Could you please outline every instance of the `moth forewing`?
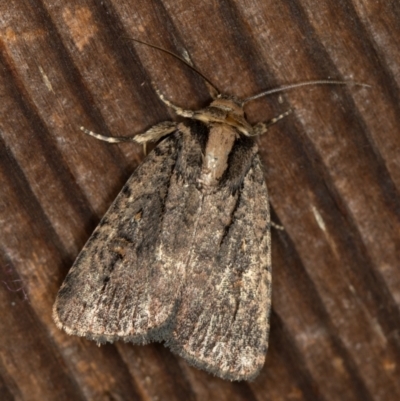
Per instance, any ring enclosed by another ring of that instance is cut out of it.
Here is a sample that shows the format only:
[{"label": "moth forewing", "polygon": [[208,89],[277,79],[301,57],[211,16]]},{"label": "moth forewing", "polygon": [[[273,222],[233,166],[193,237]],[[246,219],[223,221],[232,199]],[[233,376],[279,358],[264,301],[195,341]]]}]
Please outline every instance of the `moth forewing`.
[{"label": "moth forewing", "polygon": [[[173,275],[166,254],[164,260],[160,255],[160,239],[159,234],[162,229],[163,209],[170,186],[171,171],[176,163],[178,152],[178,139],[174,134],[161,142],[132,175],[91,236],[69,272],[58,294],[53,310],[53,317],[58,326],[68,333],[87,337],[98,342],[121,340],[143,343],[163,339],[163,332],[170,323],[179,291],[179,283]],[[174,266],[173,271],[178,272],[178,266]]]},{"label": "moth forewing", "polygon": [[[240,145],[240,138],[231,152],[230,176],[239,166],[239,160],[242,167],[249,164],[249,169],[242,168],[242,184],[238,187],[235,182],[236,191],[232,192],[227,180],[225,186],[217,192],[203,196],[202,211],[199,215],[196,240],[187,269],[186,285],[182,288],[181,303],[176,316],[176,324],[170,338],[167,342],[171,349],[187,359],[193,365],[230,380],[245,380],[254,378],[264,364],[267,347],[269,324],[271,278],[270,271],[270,241],[268,197],[262,170],[258,156]],[[244,160],[247,152],[248,160]]]}]

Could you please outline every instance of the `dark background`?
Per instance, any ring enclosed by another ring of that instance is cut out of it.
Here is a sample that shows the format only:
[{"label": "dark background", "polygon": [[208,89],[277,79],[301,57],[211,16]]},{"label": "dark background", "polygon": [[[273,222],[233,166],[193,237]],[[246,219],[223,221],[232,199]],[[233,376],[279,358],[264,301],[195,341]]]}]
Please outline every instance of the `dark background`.
[{"label": "dark background", "polygon": [[[17,0],[0,2],[0,355],[0,400],[283,400],[398,401],[400,397],[400,91],[400,2],[385,0],[224,0],[214,1],[170,0]],[[276,86],[314,79],[354,80],[370,84],[373,88],[320,86],[298,89],[255,101],[246,110],[251,123],[267,120],[292,107],[294,112],[259,139],[275,221],[285,226],[285,232],[273,230],[273,306],[270,344],[266,365],[257,379],[250,383],[229,383],[192,368],[161,345],[136,346],[120,343],[98,347],[92,342],[67,335],[56,328],[50,313],[57,291],[82,246],[143,155],[141,147],[133,144],[109,145],[80,133],[80,125],[106,135],[129,136],[175,116],[157,98],[152,82],[173,102],[191,109],[206,105],[210,98],[202,80],[181,63],[164,54],[126,39],[133,37],[152,42],[189,59],[224,92],[243,98]]]}]

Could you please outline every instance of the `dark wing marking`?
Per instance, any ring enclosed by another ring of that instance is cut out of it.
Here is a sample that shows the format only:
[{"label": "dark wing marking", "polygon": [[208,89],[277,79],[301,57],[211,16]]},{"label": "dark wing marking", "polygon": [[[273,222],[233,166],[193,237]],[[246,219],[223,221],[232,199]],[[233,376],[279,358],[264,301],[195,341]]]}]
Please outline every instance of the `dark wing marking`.
[{"label": "dark wing marking", "polygon": [[187,274],[173,328],[167,343],[173,351],[184,357],[193,365],[213,373],[225,379],[236,380],[243,380],[255,377],[263,365],[265,359],[269,329],[270,293],[271,287],[270,234],[270,218],[267,191],[258,155],[253,157],[252,165],[245,176],[241,190],[233,194],[225,186],[215,193],[203,195],[196,217],[196,237],[189,254],[186,270]]},{"label": "dark wing marking", "polygon": [[177,134],[168,137],[157,146],[130,178],[86,244],[67,276],[60,290],[53,309],[53,317],[58,327],[63,329],[68,333],[86,337],[100,342],[113,341],[119,339],[140,343],[162,339],[165,330],[173,317],[180,283],[171,272],[171,264],[160,256],[164,247],[159,235],[162,230],[165,202],[168,195],[171,176],[174,170],[179,151]]}]

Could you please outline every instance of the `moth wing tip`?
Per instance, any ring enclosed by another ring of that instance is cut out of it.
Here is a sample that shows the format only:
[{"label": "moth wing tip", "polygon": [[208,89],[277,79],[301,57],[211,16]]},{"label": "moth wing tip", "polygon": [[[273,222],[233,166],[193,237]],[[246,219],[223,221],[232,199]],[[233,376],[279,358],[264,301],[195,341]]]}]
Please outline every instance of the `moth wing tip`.
[{"label": "moth wing tip", "polygon": [[222,379],[232,381],[253,381],[259,374],[264,365],[266,355],[260,355],[256,357],[253,365],[244,366],[240,369],[227,367],[225,368],[221,367],[221,363],[219,363],[212,358],[209,360],[203,358],[187,349],[183,346],[178,344],[174,341],[168,340],[165,344],[171,351],[184,359],[190,365],[196,368],[204,371]]},{"label": "moth wing tip", "polygon": [[57,306],[57,300],[56,300],[52,308],[52,317],[54,322],[59,329],[62,330],[64,329],[63,324],[61,321],[60,317],[58,313]]}]

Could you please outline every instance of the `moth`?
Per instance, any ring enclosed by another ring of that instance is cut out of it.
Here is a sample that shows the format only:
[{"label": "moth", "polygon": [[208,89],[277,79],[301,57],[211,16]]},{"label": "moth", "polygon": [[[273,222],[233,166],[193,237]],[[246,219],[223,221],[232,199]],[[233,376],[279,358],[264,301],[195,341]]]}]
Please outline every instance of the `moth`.
[{"label": "moth", "polygon": [[[266,132],[269,126],[287,115],[289,111],[268,122],[251,126],[245,117],[243,108],[247,102],[278,90],[268,91],[244,100],[221,94],[218,90],[209,107],[194,111],[175,106],[158,91],[159,98],[178,115],[185,118],[183,122],[163,122],[132,138],[110,138],[85,130],[90,135],[109,142],[134,141],[141,144],[154,141],[159,143],[132,175],[91,236],[73,265],[59,291],[53,310],[53,317],[57,326],[69,334],[83,336],[100,344],[120,340],[141,344],[161,342],[194,366],[227,380],[250,380],[255,378],[264,364],[267,352],[271,301],[271,225],[268,194],[255,137]],[[313,81],[284,87],[279,90],[315,83],[343,83],[332,81]]]}]

